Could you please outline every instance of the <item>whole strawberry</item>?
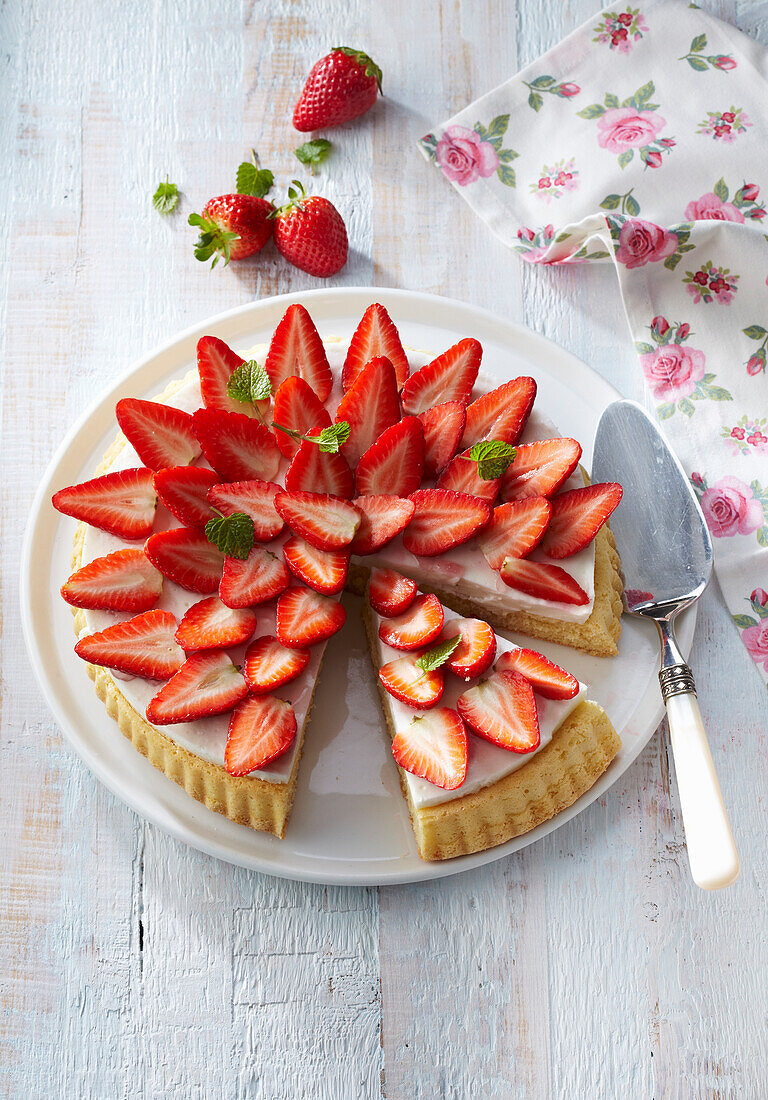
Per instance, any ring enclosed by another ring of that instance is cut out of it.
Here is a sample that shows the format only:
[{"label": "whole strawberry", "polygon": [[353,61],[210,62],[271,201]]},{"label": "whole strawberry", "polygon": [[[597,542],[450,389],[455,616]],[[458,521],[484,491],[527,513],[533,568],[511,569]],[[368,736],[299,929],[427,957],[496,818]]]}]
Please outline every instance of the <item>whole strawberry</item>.
[{"label": "whole strawberry", "polygon": [[340,125],[362,115],[372,107],[381,89],[382,74],[380,69],[365,52],[346,47],[335,47],[331,52],[315,64],[308,77],[294,110],[293,124],[296,129],[303,132]]},{"label": "whole strawberry", "polygon": [[338,272],[346,263],[348,251],[347,233],[343,219],[330,201],[320,196],[306,196],[302,184],[295,179],[288,191],[289,202],[273,211],[275,244],[280,252],[291,264],[314,276],[327,277]]},{"label": "whole strawberry", "polygon": [[215,267],[220,257],[224,257],[225,265],[231,260],[240,260],[253,255],[263,248],[272,235],[273,223],[269,216],[273,210],[272,204],[264,198],[244,194],[230,193],[210,199],[206,204],[201,215],[194,213],[189,216],[189,224],[200,228],[200,235],[194,250],[195,257],[202,262],[214,257],[211,266]]}]

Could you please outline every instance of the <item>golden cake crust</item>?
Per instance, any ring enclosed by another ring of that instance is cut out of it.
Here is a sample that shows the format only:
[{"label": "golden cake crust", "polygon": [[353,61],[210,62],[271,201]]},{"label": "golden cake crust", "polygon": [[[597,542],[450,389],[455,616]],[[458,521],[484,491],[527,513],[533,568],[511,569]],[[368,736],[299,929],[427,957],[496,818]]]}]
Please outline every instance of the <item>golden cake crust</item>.
[{"label": "golden cake crust", "polygon": [[[448,859],[489,849],[527,832],[560,813],[590,789],[618,753],[622,742],[599,704],[586,700],[576,707],[555,732],[551,741],[524,766],[481,790],[431,807],[416,808],[410,800],[404,771],[398,766],[401,788],[407,803],[420,857],[429,861]],[[373,620],[366,600],[363,611],[372,662],[390,739],[396,734],[390,723],[385,690],[381,684],[374,656]]]}]

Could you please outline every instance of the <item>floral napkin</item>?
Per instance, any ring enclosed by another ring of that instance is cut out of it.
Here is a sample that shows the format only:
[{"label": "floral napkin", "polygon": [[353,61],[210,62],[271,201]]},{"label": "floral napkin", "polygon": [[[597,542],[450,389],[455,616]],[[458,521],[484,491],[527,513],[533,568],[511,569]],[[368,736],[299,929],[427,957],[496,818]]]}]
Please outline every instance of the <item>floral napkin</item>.
[{"label": "floral napkin", "polygon": [[768,52],[734,28],[679,0],[658,0],[637,8],[620,6],[599,13],[543,57],[421,139],[421,150],[496,234],[528,262],[550,264],[610,260],[616,265],[630,328],[647,386],[647,397],[691,479],[714,538],[716,571],[726,603],[763,680],[768,682],[768,227],[762,194],[768,186]]}]

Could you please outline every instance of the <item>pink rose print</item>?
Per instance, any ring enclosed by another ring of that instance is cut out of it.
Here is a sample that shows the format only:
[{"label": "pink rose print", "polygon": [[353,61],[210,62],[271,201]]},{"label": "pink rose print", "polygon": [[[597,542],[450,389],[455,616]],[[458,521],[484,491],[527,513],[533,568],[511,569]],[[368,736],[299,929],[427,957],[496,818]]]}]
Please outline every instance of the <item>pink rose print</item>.
[{"label": "pink rose print", "polygon": [[723,202],[713,191],[702,195],[699,199],[689,202],[685,210],[685,216],[687,221],[708,220],[716,220],[743,223],[745,218],[732,202]]},{"label": "pink rose print", "polygon": [[768,594],[763,588],[757,588],[750,594],[750,602],[757,604],[761,607],[765,607],[768,606]]},{"label": "pink rose print", "polygon": [[678,344],[666,344],[653,351],[640,356],[641,368],[655,398],[664,401],[674,401],[688,397],[695,391],[697,382],[703,379],[705,370],[705,355],[701,351]]},{"label": "pink rose print", "polygon": [[729,55],[720,54],[716,55],[706,55],[702,52],[707,48],[707,38],[705,34],[701,34],[694,37],[690,45],[689,52],[677,60],[687,61],[691,68],[699,72],[705,72],[711,67],[723,71],[731,71],[737,67],[737,62]]},{"label": "pink rose print", "polygon": [[616,259],[629,269],[643,266],[648,263],[663,260],[673,254],[678,246],[678,236],[650,222],[637,219],[630,219],[622,226],[619,239],[619,245],[616,251]]},{"label": "pink rose print", "polygon": [[752,534],[765,523],[764,509],[760,500],[755,499],[752,489],[738,478],[728,474],[705,491],[701,498],[701,506],[713,536],[718,538]]},{"label": "pink rose print", "polygon": [[447,128],[437,145],[436,154],[437,162],[446,178],[460,186],[466,186],[481,177],[486,178],[494,174],[500,165],[497,152],[489,142],[481,140],[475,131],[462,126],[455,125]]},{"label": "pink rose print", "polygon": [[529,88],[528,105],[535,111],[539,112],[544,104],[544,94],[551,94],[558,98],[568,99],[579,94],[581,90],[580,86],[574,83],[559,83],[552,75],[541,75],[530,82],[523,81],[524,85]]},{"label": "pink rose print", "polygon": [[641,146],[650,143],[665,126],[667,121],[653,111],[639,111],[629,107],[608,110],[598,119],[598,144],[612,153],[619,154],[633,147]]},{"label": "pink rose print", "polygon": [[768,358],[768,329],[760,324],[752,324],[741,330],[749,339],[757,341],[759,346],[750,356],[746,364],[747,374],[755,377],[765,371]]},{"label": "pink rose print", "polygon": [[760,622],[746,628],[742,633],[742,639],[752,659],[758,666],[762,666],[768,672],[768,618],[763,618]]}]

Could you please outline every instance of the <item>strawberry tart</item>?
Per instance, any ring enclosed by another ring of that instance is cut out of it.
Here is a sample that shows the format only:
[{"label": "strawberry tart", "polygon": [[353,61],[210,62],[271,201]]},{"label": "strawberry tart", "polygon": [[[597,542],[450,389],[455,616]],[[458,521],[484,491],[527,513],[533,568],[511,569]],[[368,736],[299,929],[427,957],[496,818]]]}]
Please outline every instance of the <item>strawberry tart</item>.
[{"label": "strawberry tart", "polygon": [[405,349],[387,311],[377,303],[367,309],[348,347],[335,337],[321,338],[305,307],[290,305],[269,343],[239,355],[213,335],[198,341],[197,367],[152,400],[125,398],[115,406],[119,433],[92,480],[56,492],[53,506],[80,521],[74,541],[73,572],[60,591],[75,613],[76,652],[84,661],[110,716],[148,759],[201,803],[237,822],[283,837],[292,805],[302,748],[325,647],[346,619],[339,595],[346,587],[361,596],[385,718],[422,857],[441,859],[499,844],[558,812],[591,786],[619,749],[619,740],[601,709],[585,697],[586,687],[532,649],[521,649],[496,633],[509,630],[607,656],[616,653],[621,608],[619,563],[607,521],[622,496],[617,484],[590,485],[578,466],[582,448],[533,410],[536,382],[519,377],[494,388],[480,377],[481,345],[468,337],[438,356]]}]

